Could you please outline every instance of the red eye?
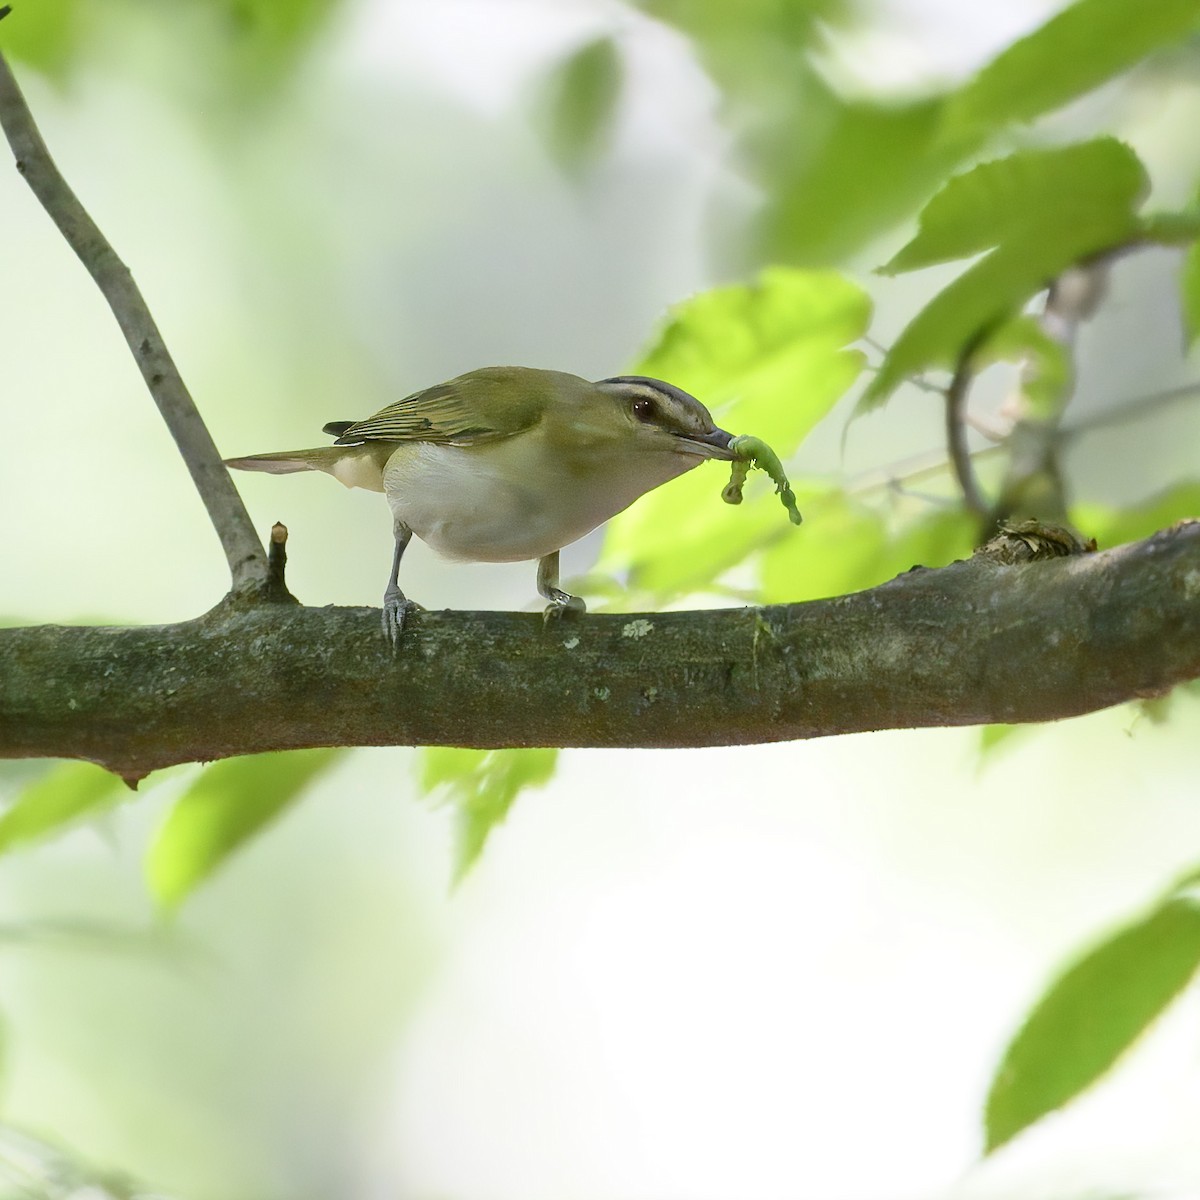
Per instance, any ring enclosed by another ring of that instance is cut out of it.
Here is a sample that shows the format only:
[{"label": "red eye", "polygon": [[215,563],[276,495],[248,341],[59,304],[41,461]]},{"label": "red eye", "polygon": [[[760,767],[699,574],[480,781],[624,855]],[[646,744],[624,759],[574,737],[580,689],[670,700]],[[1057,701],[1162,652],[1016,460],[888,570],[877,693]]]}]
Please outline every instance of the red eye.
[{"label": "red eye", "polygon": [[631,409],[634,415],[638,420],[646,422],[653,420],[656,415],[656,406],[652,400],[644,398],[640,398],[632,402]]}]

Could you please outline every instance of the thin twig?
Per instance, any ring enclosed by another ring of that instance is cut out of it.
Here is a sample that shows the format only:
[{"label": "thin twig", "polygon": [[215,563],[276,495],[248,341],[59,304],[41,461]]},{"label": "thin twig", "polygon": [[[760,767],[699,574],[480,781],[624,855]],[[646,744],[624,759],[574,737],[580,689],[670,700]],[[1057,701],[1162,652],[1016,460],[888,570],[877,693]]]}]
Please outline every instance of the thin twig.
[{"label": "thin twig", "polygon": [[1062,439],[1073,438],[1103,428],[1124,423],[1144,416],[1151,411],[1167,407],[1200,394],[1200,382],[1194,382],[1121,402],[1102,411],[1064,426],[1059,433]]},{"label": "thin twig", "polygon": [[184,384],[132,275],[96,226],[54,164],[9,67],[0,54],[0,122],[15,157],[17,168],[96,282],[116,317],[150,392],[177,445],[224,548],[231,575],[233,592],[262,589],[267,577],[267,556],[208,431]]},{"label": "thin twig", "polygon": [[989,506],[980,488],[971,463],[971,455],[966,439],[965,403],[974,376],[973,357],[988,331],[979,331],[963,348],[959,355],[951,381],[945,392],[946,440],[952,466],[968,510],[980,518],[987,515]]}]

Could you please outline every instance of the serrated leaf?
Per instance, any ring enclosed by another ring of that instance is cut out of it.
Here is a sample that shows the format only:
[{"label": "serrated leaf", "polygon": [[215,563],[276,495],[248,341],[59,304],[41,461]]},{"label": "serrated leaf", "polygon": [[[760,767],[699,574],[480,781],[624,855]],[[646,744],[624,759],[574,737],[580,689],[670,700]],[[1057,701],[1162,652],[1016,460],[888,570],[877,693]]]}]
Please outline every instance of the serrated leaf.
[{"label": "serrated leaf", "polygon": [[543,786],[553,776],[559,752],[554,749],[528,749],[482,750],[431,746],[423,752],[422,782],[426,790],[445,789],[447,800],[457,809],[459,834],[454,879],[460,880],[481,853],[490,833],[506,816],[518,794],[527,787]]},{"label": "serrated leaf", "polygon": [[986,1151],[993,1151],[1040,1118],[1067,1103],[1104,1074],[1190,981],[1200,966],[1200,907],[1192,898],[1176,898],[1100,943],[1053,982],[1005,1052],[988,1096],[985,1113]]},{"label": "serrated leaf", "polygon": [[[1132,151],[1112,139],[1100,139],[1085,158],[1091,168],[1068,179],[1052,164],[1078,147],[1037,153],[1036,169],[1031,166],[1035,152],[1022,151],[989,165],[993,181],[1009,170],[1022,177],[1029,188],[1031,174],[1058,179],[1064,190],[1054,204],[1030,210],[1026,220],[992,231],[1003,232],[1005,239],[934,297],[901,332],[860,401],[859,411],[870,410],[884,401],[905,378],[932,368],[949,366],[972,345],[996,330],[1069,266],[1094,253],[1111,248],[1141,232],[1132,204],[1141,189],[1133,185],[1143,172]],[[965,224],[944,238],[930,236],[923,245],[938,250],[968,242]],[[926,208],[937,210],[942,196],[956,186],[953,180]],[[919,234],[909,261],[924,259]],[[978,239],[982,230],[974,229],[970,238]]]},{"label": "serrated leaf", "polygon": [[[760,436],[784,459],[848,389],[862,369],[863,355],[845,347],[864,333],[871,308],[861,288],[836,273],[776,268],[764,272],[756,283],[719,288],[696,297],[675,309],[653,348],[635,367],[637,373],[663,378],[691,392],[714,410],[718,422],[733,433]],[[770,489],[748,487],[746,503],[736,507],[721,503],[720,493],[728,477],[724,469],[705,463],[687,476],[660,488],[609,523],[602,562],[604,571],[632,568],[634,581],[661,600],[701,588],[766,541],[791,534],[797,535]],[[803,512],[805,496],[818,490],[793,479]]]},{"label": "serrated leaf", "polygon": [[552,72],[545,84],[542,104],[545,141],[550,154],[564,169],[574,172],[596,157],[604,147],[610,134],[620,93],[622,76],[621,59],[615,43],[611,38],[599,38],[583,46]]},{"label": "serrated leaf", "polygon": [[1125,71],[1156,50],[1183,42],[1200,28],[1200,0],[1080,0],[1049,19],[1042,27],[1006,48],[951,98],[944,111],[945,136],[958,140],[979,129],[1028,120],[1062,106]]},{"label": "serrated leaf", "polygon": [[1097,227],[1104,231],[1128,224],[1148,185],[1145,170],[1132,149],[1115,139],[1107,137],[1054,149],[1029,149],[981,164],[949,180],[919,214],[917,234],[881,271],[894,274],[980,253],[999,245],[1021,245],[1034,249],[1062,228]]},{"label": "serrated leaf", "polygon": [[0,853],[60,831],[77,822],[108,810],[132,794],[120,777],[92,764],[66,763],[53,769],[40,780],[26,788],[17,800],[0,815]]},{"label": "serrated leaf", "polygon": [[296,800],[312,780],[332,762],[339,751],[328,749],[290,751],[227,759],[207,767],[176,802],[150,846],[146,861],[147,880],[152,894],[162,907],[175,907],[231,855]]}]

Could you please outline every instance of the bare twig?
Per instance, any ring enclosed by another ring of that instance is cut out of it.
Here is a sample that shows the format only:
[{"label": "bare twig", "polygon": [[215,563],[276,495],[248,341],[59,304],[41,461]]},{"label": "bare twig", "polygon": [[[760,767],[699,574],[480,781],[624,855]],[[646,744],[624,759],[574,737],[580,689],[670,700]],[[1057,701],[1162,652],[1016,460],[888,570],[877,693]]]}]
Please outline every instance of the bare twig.
[{"label": "bare twig", "polygon": [[267,560],[263,547],[206,427],[183,382],[141,294],[129,272],[67,184],[49,154],[19,88],[5,60],[0,55],[0,122],[15,157],[17,168],[94,279],[113,311],[153,398],[173,436],[224,548],[235,593],[261,591],[267,579]]},{"label": "bare twig", "polygon": [[1073,422],[1059,431],[1063,439],[1074,438],[1089,432],[1139,419],[1152,412],[1200,395],[1200,382],[1194,382],[1123,401],[1095,414]]},{"label": "bare twig", "polygon": [[1066,488],[1060,465],[1061,417],[1074,392],[1074,350],[1080,326],[1093,316],[1106,294],[1111,256],[1103,255],[1065,270],[1049,287],[1038,323],[1043,333],[1061,348],[1068,368],[1068,378],[1049,405],[1031,400],[1031,389],[1038,383],[1039,363],[1034,355],[1027,357],[1019,372],[1017,391],[1005,405],[1013,425],[1008,438],[1009,458],[993,517],[1002,521],[1013,513],[1038,514],[1045,517],[1061,517],[1067,509]]},{"label": "bare twig", "polygon": [[269,542],[268,575],[266,590],[267,598],[273,601],[295,604],[300,602],[287,589],[285,574],[287,559],[286,544],[288,536],[287,526],[277,521],[272,527]]},{"label": "bare twig", "polygon": [[971,455],[966,439],[965,407],[967,395],[974,377],[974,354],[990,330],[977,333],[963,348],[959,355],[951,381],[945,392],[945,414],[947,447],[955,476],[963,495],[965,505],[969,511],[982,518],[988,514],[989,506],[979,486],[971,461]]}]

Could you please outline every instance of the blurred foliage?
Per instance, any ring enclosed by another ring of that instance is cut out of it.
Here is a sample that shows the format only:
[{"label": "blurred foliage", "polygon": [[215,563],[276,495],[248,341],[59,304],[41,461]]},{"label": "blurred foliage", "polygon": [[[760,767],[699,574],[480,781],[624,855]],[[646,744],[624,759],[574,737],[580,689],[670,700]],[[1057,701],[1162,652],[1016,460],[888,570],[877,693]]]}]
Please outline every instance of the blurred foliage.
[{"label": "blurred foliage", "polygon": [[122,1173],[98,1170],[62,1148],[8,1125],[0,1125],[0,1200],[170,1200],[164,1193],[150,1190],[143,1184]]},{"label": "blurred foliage", "polygon": [[1015,363],[1021,367],[1021,393],[1026,413],[1029,417],[1047,420],[1058,415],[1064,400],[1070,395],[1072,388],[1072,363],[1064,345],[1050,335],[1038,319],[1028,314],[1023,314],[997,325],[980,344],[972,357],[976,373],[997,362]]},{"label": "blurred foliage", "polygon": [[301,795],[313,778],[328,767],[340,751],[325,749],[265,754],[224,760],[206,768],[176,802],[150,846],[146,864],[147,878],[152,894],[165,909],[176,906],[240,846],[278,816]]},{"label": "blurred foliage", "polygon": [[1200,905],[1194,895],[1173,894],[1151,913],[1101,942],[1051,984],[1007,1049],[997,1071],[985,1106],[986,1150],[994,1151],[1036,1120],[1067,1102],[1107,1070],[1191,980],[1200,966]]},{"label": "blurred foliage", "polygon": [[60,81],[73,62],[80,47],[85,44],[83,11],[87,7],[76,0],[18,0],[0,30],[0,48],[5,54],[36,68],[49,77]]},{"label": "blurred foliage", "polygon": [[[204,51],[207,84],[213,100],[236,106],[271,95],[288,82],[321,32],[328,27],[344,0],[156,0],[167,26],[192,45],[194,52]],[[0,50],[59,83],[65,83],[79,62],[103,43],[107,28],[128,28],[124,16],[141,14],[142,0],[108,0],[103,4],[82,3],[78,0],[16,0],[12,13],[0,29]]]},{"label": "blurred foliage", "polygon": [[[650,349],[633,368],[636,373],[666,379],[705,399],[720,424],[734,433],[761,437],[785,459],[854,382],[866,361],[861,352],[847,347],[863,335],[871,312],[869,300],[857,285],[836,273],[779,267],[766,270],[753,283],[719,288],[686,301],[674,310]],[[629,568],[631,586],[656,602],[677,598],[704,586],[776,537],[794,533],[769,486],[750,489],[745,503],[735,508],[714,504],[727,478],[706,465],[646,497],[609,523],[601,566]],[[804,480],[792,480],[802,512],[824,485]]]},{"label": "blurred foliage", "polygon": [[688,34],[721,91],[749,173],[762,186],[765,198],[757,240],[761,256],[808,265],[832,263],[855,254],[906,216],[952,168],[1013,125],[1053,111],[1133,67],[1157,49],[1180,45],[1200,24],[1197,0],[1165,0],[1149,13],[1141,0],[1081,0],[1002,52],[958,88],[916,100],[850,97],[831,83],[819,63],[827,26],[853,24],[854,9],[847,4],[771,2],[737,5],[646,1],[641,7]]},{"label": "blurred foliage", "polygon": [[982,165],[950,180],[927,204],[920,215],[918,234],[883,269],[890,274],[988,251],[939,293],[910,322],[895,341],[860,404],[868,408],[885,400],[907,377],[933,367],[949,365],[1003,321],[1015,314],[1063,270],[1097,252],[1116,248],[1145,233],[1134,212],[1148,185],[1143,167],[1131,149],[1113,138],[1048,150],[1025,150]]},{"label": "blurred foliage", "polygon": [[761,566],[763,603],[795,602],[831,597],[875,586],[917,566],[939,566],[971,554],[976,523],[958,506],[930,511],[923,506],[913,511],[887,512],[843,492],[831,491],[809,507],[809,518],[803,547],[780,540],[764,554]]},{"label": "blurred foliage", "polygon": [[1047,21],[1042,27],[1003,51],[947,101],[944,117],[945,135],[955,138],[1010,122],[1024,122],[1060,107],[1127,70],[1158,49],[1183,43],[1200,29],[1200,7],[1195,0],[1156,0],[1151,6],[1131,0],[1080,0]]},{"label": "blurred foliage", "polygon": [[[1130,147],[1109,136],[1065,146],[1012,145],[1013,138],[1044,139],[1013,128],[1061,108],[1164,50],[1184,48],[1200,29],[1200,0],[1079,0],[1000,53],[959,86],[906,98],[861,94],[838,84],[825,52],[830,30],[853,30],[859,12],[846,0],[641,0],[637,7],[686,36],[717,88],[738,163],[762,198],[746,245],[726,257],[759,270],[751,281],[716,288],[680,304],[633,370],[671,381],[704,398],[730,431],[762,437],[786,459],[861,377],[871,304],[862,287],[827,266],[871,259],[874,242],[920,211],[915,233],[882,270],[892,273],[975,259],[908,322],[865,389],[863,407],[881,403],[912,375],[961,362],[1033,361],[1025,397],[1035,414],[1053,415],[1071,382],[1071,363],[1026,308],[1062,270],[1097,253],[1152,240],[1188,248],[1182,274],[1183,309],[1192,339],[1200,329],[1199,210],[1144,215],[1147,173]],[[765,481],[756,479],[739,509],[717,503],[726,476],[707,465],[647,497],[609,525],[602,569],[629,568],[632,601],[656,605],[731,586],[728,574],[757,602],[798,601],[868,588],[916,565],[935,566],[970,553],[976,523],[959,505],[919,503],[902,489],[859,493],[829,477],[793,479],[807,524],[794,532]],[[1053,982],[1009,1047],[987,1099],[987,1145],[992,1150],[1099,1078],[1193,976],[1200,961],[1200,907],[1176,889],[1160,906],[1099,944]],[[147,854],[148,884],[162,907],[173,907],[300,796],[336,752],[306,751],[221,762],[199,774],[170,812]],[[246,102],[282,94],[339,10],[338,0],[159,0],[173,32],[203,47],[205,92],[239,117]],[[606,150],[625,86],[621,52],[611,36],[577,45],[543,80],[536,106],[549,154],[575,176]],[[422,758],[422,784],[454,804],[460,824],[456,876],[468,869],[523,787],[542,785],[553,775],[557,751],[429,749]],[[104,23],[139,0],[87,6],[78,0],[20,0],[0,28],[0,48],[57,81],[65,80]],[[0,817],[0,851],[17,847],[106,811],[123,797],[120,781],[88,766],[68,763],[30,786]],[[1136,538],[1200,511],[1200,482],[1183,481],[1135,507],[1074,506],[1072,520],[1105,547]],[[1012,726],[982,732],[984,748],[1005,743]]]},{"label": "blurred foliage", "polygon": [[613,127],[622,84],[622,64],[616,44],[611,38],[600,38],[586,44],[559,65],[544,82],[539,104],[539,116],[548,150],[556,162],[569,174],[577,174],[606,149]]},{"label": "blurred foliage", "polygon": [[1071,509],[1072,523],[1088,536],[1095,538],[1099,547],[1103,549],[1142,539],[1179,521],[1200,515],[1200,481],[1182,481],[1139,504],[1121,509],[1095,504],[1078,504]]},{"label": "blurred foliage", "polygon": [[106,811],[133,794],[124,784],[120,777],[94,765],[81,763],[64,763],[50,771],[24,791],[0,816],[0,853],[64,830],[68,826]]},{"label": "blurred foliage", "polygon": [[551,749],[478,750],[448,747],[435,747],[424,750],[421,783],[427,792],[439,791],[456,810],[459,830],[455,877],[460,880],[480,854],[493,828],[503,821],[516,797],[524,788],[544,785],[553,776],[559,751]]}]

